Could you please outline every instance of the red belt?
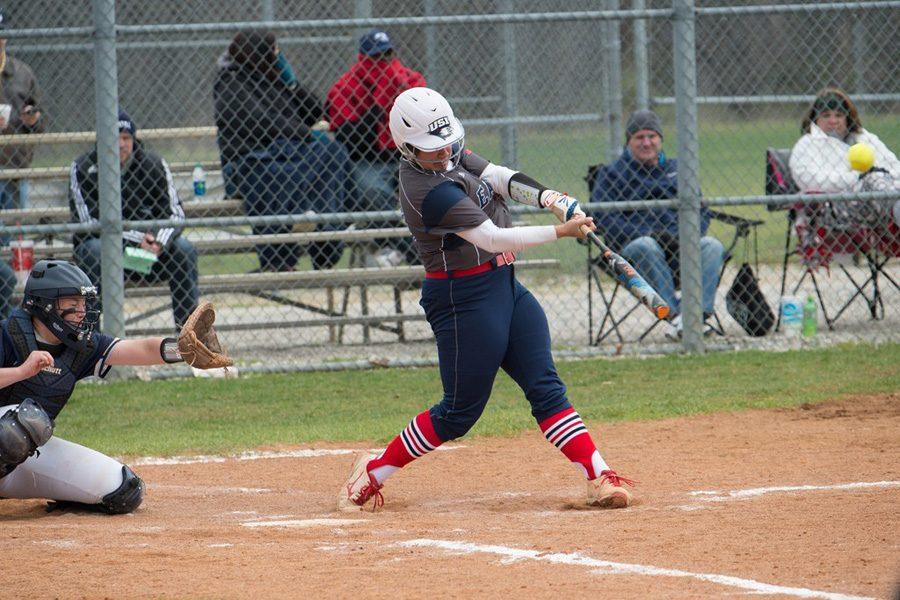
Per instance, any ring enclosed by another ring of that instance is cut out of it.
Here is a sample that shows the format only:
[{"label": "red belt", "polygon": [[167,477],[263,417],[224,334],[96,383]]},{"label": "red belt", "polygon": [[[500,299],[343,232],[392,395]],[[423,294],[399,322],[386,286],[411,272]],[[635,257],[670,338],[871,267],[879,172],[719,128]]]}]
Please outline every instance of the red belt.
[{"label": "red belt", "polygon": [[425,273],[426,279],[452,279],[476,275],[507,265],[512,264],[516,258],[514,252],[506,252],[496,256],[490,260],[475,267],[467,269],[448,271],[434,271]]}]

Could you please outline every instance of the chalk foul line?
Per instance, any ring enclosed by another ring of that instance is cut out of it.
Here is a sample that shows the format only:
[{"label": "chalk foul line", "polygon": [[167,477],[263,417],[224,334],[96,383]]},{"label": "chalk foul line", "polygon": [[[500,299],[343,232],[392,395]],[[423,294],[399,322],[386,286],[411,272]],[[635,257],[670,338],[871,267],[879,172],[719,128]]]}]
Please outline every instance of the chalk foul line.
[{"label": "chalk foul line", "polygon": [[827,600],[874,600],[869,597],[769,584],[753,580],[725,575],[692,572],[638,564],[622,563],[596,559],[576,553],[545,553],[538,551],[495,545],[487,545],[447,540],[425,539],[414,539],[395,543],[396,546],[407,547],[435,548],[451,552],[467,554],[479,553],[496,555],[507,561],[533,560],[539,562],[587,567],[603,574],[629,574],[662,577],[688,578],[746,590],[750,592],[764,594],[778,594],[804,598],[819,598]]},{"label": "chalk foul line", "polygon": [[[347,455],[363,451],[362,449],[296,449],[283,451],[248,451],[236,454],[226,455],[204,455],[161,457],[142,457],[129,461],[123,461],[132,466],[140,466],[179,465],[209,463],[222,463],[236,461],[243,461],[269,459],[298,458],[311,458],[324,456]],[[448,446],[444,445],[437,448],[438,451],[450,451],[465,448],[465,445],[457,444]],[[369,450],[373,452],[380,452],[383,448]]]},{"label": "chalk foul line", "polygon": [[316,519],[293,519],[262,521],[252,521],[240,523],[244,527],[255,528],[264,527],[293,528],[329,527],[336,527],[361,524],[367,522],[367,519],[346,519],[324,518]]},{"label": "chalk foul line", "polygon": [[689,494],[705,502],[721,502],[753,498],[772,493],[802,492],[811,491],[832,491],[900,487],[900,481],[879,481],[877,482],[856,482],[828,485],[809,485],[765,487],[726,491],[709,490],[705,491],[693,491]]}]

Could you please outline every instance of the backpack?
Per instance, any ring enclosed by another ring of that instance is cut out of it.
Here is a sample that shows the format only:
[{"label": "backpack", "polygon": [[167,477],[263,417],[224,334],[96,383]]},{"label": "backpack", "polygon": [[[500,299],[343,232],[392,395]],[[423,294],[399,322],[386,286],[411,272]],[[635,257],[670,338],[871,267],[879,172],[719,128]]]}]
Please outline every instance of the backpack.
[{"label": "backpack", "polygon": [[726,307],[728,312],[735,320],[749,335],[757,337],[766,335],[771,329],[775,321],[775,317],[761,290],[757,279],[749,263],[745,262],[741,266],[731,286],[726,295]]}]

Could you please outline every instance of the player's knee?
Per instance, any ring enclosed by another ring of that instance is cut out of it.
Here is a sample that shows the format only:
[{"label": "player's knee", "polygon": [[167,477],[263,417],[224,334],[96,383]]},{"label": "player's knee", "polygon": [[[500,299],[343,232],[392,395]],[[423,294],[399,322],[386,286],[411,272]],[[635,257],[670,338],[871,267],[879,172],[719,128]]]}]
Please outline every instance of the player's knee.
[{"label": "player's knee", "polygon": [[105,512],[109,514],[122,514],[131,513],[139,507],[143,499],[145,487],[143,481],[127,466],[122,466],[123,482],[117,489],[103,497],[100,504]]},{"label": "player's knee", "polygon": [[6,475],[32,455],[53,436],[53,423],[48,414],[33,399],[25,399],[17,407],[6,412],[0,419],[0,478]]}]

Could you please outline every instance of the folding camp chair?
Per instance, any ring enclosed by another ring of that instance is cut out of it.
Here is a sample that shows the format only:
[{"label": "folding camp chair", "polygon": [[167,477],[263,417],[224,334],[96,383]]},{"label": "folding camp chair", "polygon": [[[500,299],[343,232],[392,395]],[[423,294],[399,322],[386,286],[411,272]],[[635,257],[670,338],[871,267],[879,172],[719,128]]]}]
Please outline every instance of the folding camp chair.
[{"label": "folding camp chair", "polygon": [[[621,284],[610,274],[607,265],[593,249],[593,245],[587,244],[588,251],[587,264],[588,288],[589,344],[597,346],[614,334],[619,343],[630,341],[623,332],[623,324],[634,314],[643,308],[637,300],[621,306],[616,306],[616,299],[620,293],[630,297],[622,288]],[[734,228],[734,233],[730,242],[726,247],[725,257],[719,275],[719,285],[726,267],[733,255],[734,250],[739,241],[744,240],[747,244],[752,231],[756,245],[756,229],[764,221],[748,219],[716,210],[709,209],[712,218]],[[603,304],[603,313],[595,334],[594,329],[594,309],[593,291],[595,287]],[[724,335],[724,328],[716,311],[705,320],[711,331],[719,335]],[[590,193],[593,189],[597,173],[602,165],[590,166],[585,179]],[[641,342],[660,324],[661,320],[654,320],[650,325],[645,327],[639,336],[633,341]],[[680,289],[680,272],[674,271],[673,276],[676,289]],[[611,291],[604,282],[604,277],[611,277],[613,281]]]},{"label": "folding camp chair", "polygon": [[[889,261],[900,256],[900,230],[894,222],[873,226],[841,226],[833,216],[834,206],[829,202],[808,204],[770,205],[769,210],[786,209],[787,219],[780,291],[780,296],[784,296],[787,288],[789,258],[797,255],[803,268],[802,273],[788,295],[794,295],[808,278],[812,284],[828,329],[833,330],[836,322],[858,298],[865,302],[872,320],[884,318],[883,281],[900,291],[900,286],[885,268]],[[794,194],[800,192],[790,175],[789,164],[790,150],[769,148],[766,153],[766,195]],[[843,274],[853,290],[849,298],[837,302],[827,302],[817,270],[822,266],[830,276],[832,263]],[[845,258],[864,265],[867,270],[860,282],[860,275],[851,273],[845,264]],[[776,331],[781,327],[779,314]]]}]

